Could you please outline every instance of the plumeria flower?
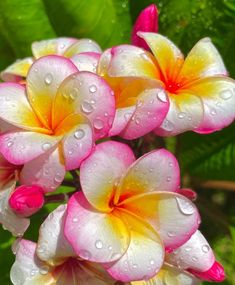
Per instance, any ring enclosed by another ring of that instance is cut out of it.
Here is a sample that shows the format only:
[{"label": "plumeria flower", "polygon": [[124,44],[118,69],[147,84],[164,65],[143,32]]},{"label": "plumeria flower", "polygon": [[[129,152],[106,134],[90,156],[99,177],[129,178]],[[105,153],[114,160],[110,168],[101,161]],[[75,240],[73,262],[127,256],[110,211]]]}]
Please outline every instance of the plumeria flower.
[{"label": "plumeria flower", "polygon": [[[235,119],[235,82],[231,78],[227,77],[227,72],[221,57],[209,38],[205,38],[199,41],[193,48],[185,59],[179,49],[168,39],[160,34],[152,33],[138,32],[139,36],[144,39],[151,50],[152,54],[137,47],[126,45],[122,45],[108,50],[101,56],[99,67],[99,72],[106,77],[107,81],[117,85],[119,78],[141,78],[146,81],[146,89],[148,90],[153,81],[160,81],[170,100],[170,108],[164,120],[161,125],[156,127],[155,133],[162,136],[168,136],[175,135],[190,130],[200,133],[210,133],[221,129],[229,125]],[[127,96],[135,99],[143,90],[138,87]],[[117,101],[122,99],[123,89],[119,88],[119,92],[116,91]],[[148,127],[145,121],[139,120],[139,125]],[[154,116],[161,116],[160,112],[156,110]]]},{"label": "plumeria flower", "polygon": [[16,179],[21,168],[20,166],[14,165],[9,162],[0,154],[0,189],[2,189],[4,185],[8,184],[7,183]]},{"label": "plumeria flower", "polygon": [[5,81],[22,82],[26,77],[31,66],[35,60],[43,56],[50,55],[61,55],[65,57],[70,58],[72,62],[76,65],[79,71],[87,71],[96,72],[97,63],[100,57],[101,49],[97,43],[89,39],[79,39],[63,37],[59,38],[44,40],[37,42],[32,43],[32,51],[33,57],[28,57],[17,61],[5,69],[1,74],[1,78]]},{"label": "plumeria flower", "polygon": [[158,11],[156,5],[152,4],[142,10],[137,19],[133,27],[132,32],[132,44],[146,49],[148,50],[149,48],[145,41],[141,38],[138,36],[138,32],[153,32],[157,33],[158,31]]},{"label": "plumeria flower", "polygon": [[14,193],[15,187],[15,180],[11,181],[2,188],[1,187],[0,194],[0,224],[2,224],[3,228],[9,231],[15,236],[22,236],[29,226],[30,222],[31,221],[27,218],[20,216],[13,211],[9,204],[9,200],[10,196]]},{"label": "plumeria flower", "polygon": [[114,99],[113,92],[103,79],[96,75],[89,72],[80,72],[70,60],[60,56],[46,56],[37,60],[30,69],[26,81],[26,86],[16,83],[0,83],[0,118],[15,127],[15,129],[4,133],[0,136],[0,151],[9,162],[18,165],[25,165],[20,175],[21,183],[27,185],[35,184],[44,188],[45,192],[52,191],[62,183],[66,170],[76,169],[80,165],[81,161],[89,155],[93,147],[95,140],[106,136],[112,124],[114,113]]},{"label": "plumeria flower", "polygon": [[61,205],[48,216],[40,228],[39,239],[37,244],[28,240],[21,239],[16,242],[13,247],[13,251],[16,255],[16,260],[12,267],[10,274],[11,280],[14,285],[53,285],[57,284],[64,285],[114,285],[115,281],[110,277],[100,265],[92,263],[77,257],[73,250],[63,235],[64,217],[66,209],[66,205]]},{"label": "plumeria flower", "polygon": [[172,154],[163,149],[151,152],[136,160],[131,149],[127,145],[109,141],[97,145],[94,152],[81,164],[80,171],[81,186],[83,191],[77,193],[69,199],[68,210],[65,225],[65,235],[76,253],[83,258],[96,262],[106,263],[107,270],[115,279],[125,282],[151,278],[160,270],[164,261],[165,249],[172,250],[184,244],[197,229],[200,219],[196,208],[187,198],[175,192],[179,189],[179,168],[176,160]]},{"label": "plumeria flower", "polygon": [[203,280],[210,281],[219,282],[223,281],[225,277],[223,268],[219,263],[215,261],[215,257],[212,250],[210,246],[200,231],[196,231],[188,241],[184,244],[172,252],[167,254],[166,253],[165,262],[160,272],[155,275],[152,279],[148,280],[144,280],[135,282],[131,282],[131,285],[154,285],[152,284],[162,285],[166,284],[169,285],[173,285],[177,284],[184,285],[194,285],[198,284]]}]

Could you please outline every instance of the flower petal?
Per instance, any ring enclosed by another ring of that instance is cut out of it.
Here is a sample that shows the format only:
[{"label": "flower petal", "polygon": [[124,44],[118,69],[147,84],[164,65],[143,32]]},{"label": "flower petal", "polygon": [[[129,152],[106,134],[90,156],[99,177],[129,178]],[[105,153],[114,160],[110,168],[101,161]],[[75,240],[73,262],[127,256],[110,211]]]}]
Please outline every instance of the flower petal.
[{"label": "flower petal", "polygon": [[40,119],[42,123],[50,129],[51,123],[51,112],[53,101],[59,86],[64,79],[70,75],[78,71],[74,64],[70,60],[60,56],[53,55],[49,55],[41,58],[36,61],[35,62],[30,69],[27,78],[27,93],[30,103]]},{"label": "flower petal", "polygon": [[195,45],[186,58],[179,75],[179,78],[181,78],[189,83],[195,80],[209,76],[222,75],[228,75],[222,59],[219,53],[209,38],[203,38]]},{"label": "flower petal", "polygon": [[132,230],[130,232],[130,242],[129,246],[127,250],[121,258],[115,262],[109,267],[107,271],[114,278],[123,282],[128,282],[136,280],[147,279],[153,277],[160,269],[163,263],[164,259],[164,247],[158,235],[155,233],[154,238],[152,233],[149,233],[149,229],[145,227],[144,223],[141,222],[126,213],[122,213],[122,217],[124,220]]},{"label": "flower petal", "polygon": [[84,194],[91,205],[97,209],[103,211],[110,211],[110,207],[109,203],[114,193],[115,185],[123,174],[135,159],[134,155],[132,151],[127,145],[117,142],[110,141],[98,144],[93,152],[82,164],[80,170],[80,178],[81,184]]},{"label": "flower petal", "polygon": [[178,190],[180,183],[180,172],[178,163],[176,159],[169,151],[162,149],[156,150],[146,154],[137,160],[128,170],[126,174],[123,178],[120,183],[119,189],[120,193],[120,200],[126,199],[127,197],[131,197],[138,194],[147,193],[154,191],[163,191],[174,192]]},{"label": "flower petal", "polygon": [[36,247],[36,243],[32,242],[28,240],[20,239],[22,240],[17,240],[13,247],[13,250],[16,254],[16,259],[11,269],[10,275],[11,281],[14,285],[32,285],[36,284],[39,285],[55,284],[52,276],[50,273],[46,273],[51,269],[43,262],[39,260],[35,253]]},{"label": "flower petal", "polygon": [[69,257],[76,256],[72,248],[66,239],[65,239],[63,231],[64,231],[64,224],[66,208],[66,205],[61,205],[52,212],[49,215],[42,224],[40,228],[38,241],[37,248],[37,256],[42,260],[54,266],[62,263]]},{"label": "flower petal", "polygon": [[[147,81],[138,83],[142,85],[141,88],[145,87],[143,92],[139,89],[138,99],[135,110],[131,117],[129,117],[129,121],[124,130],[120,134],[120,136],[126,139],[135,139],[144,135],[150,132],[158,126],[160,126],[166,115],[168,111],[169,107],[169,102],[168,98],[166,94],[157,81],[151,84]],[[138,84],[134,86],[131,85],[125,89],[123,93],[128,94],[129,92],[134,95],[137,90],[135,90],[136,86],[138,89]],[[138,82],[136,80],[135,84]]]},{"label": "flower petal", "polygon": [[1,73],[1,77],[3,81],[19,82],[22,78],[26,77],[29,69],[30,67],[33,63],[33,58],[29,57],[25,58],[20,60],[18,60],[9,66],[4,70]]},{"label": "flower petal", "polygon": [[38,133],[17,131],[18,132],[12,132],[6,133],[0,136],[0,151],[8,161],[14,164],[19,165],[24,164],[34,159],[47,151],[57,144],[60,138],[54,136],[50,136]]},{"label": "flower petal", "polygon": [[172,192],[155,192],[135,196],[124,201],[118,204],[118,206],[123,208],[128,211],[137,215],[141,219],[150,224],[161,237],[167,250],[172,250],[180,246],[186,242],[198,228],[200,222],[200,218],[197,210],[194,204],[189,200],[183,196]]},{"label": "flower petal", "polygon": [[63,155],[61,158],[60,150],[56,147],[41,155],[25,164],[20,174],[20,180],[21,184],[28,185],[39,185],[43,188],[44,192],[50,192],[55,190],[62,182],[65,175],[65,167],[63,161]]},{"label": "flower petal", "polygon": [[84,52],[74,55],[71,59],[71,60],[78,69],[80,71],[87,71],[91,72],[96,73],[97,71],[98,62],[100,57],[100,54],[95,52]]},{"label": "flower petal", "polygon": [[115,112],[115,102],[112,90],[105,81],[105,80],[95,74],[88,72],[80,72],[68,77],[63,83],[57,93],[55,100],[53,118],[53,127],[57,126],[60,121],[66,117],[71,114],[83,114],[90,120],[91,124],[94,128],[95,137],[96,139],[106,136],[112,124]]},{"label": "flower petal", "polygon": [[211,268],[215,261],[215,257],[211,248],[207,241],[201,233],[200,231],[196,231],[187,242],[177,249],[171,253],[167,255],[166,260],[173,265],[180,267],[182,269],[192,269],[197,271],[204,272]]},{"label": "flower petal", "polygon": [[72,45],[69,48],[68,47],[64,53],[64,56],[69,57],[69,58],[72,57],[77,54],[85,52],[90,52],[101,53],[102,51],[100,47],[95,41],[88,39],[82,39],[78,40]]},{"label": "flower petal", "polygon": [[142,10],[137,19],[134,25],[132,32],[132,44],[143,48],[148,49],[148,47],[145,41],[136,34],[140,31],[145,32],[156,32],[157,34],[158,28],[158,11],[156,5],[152,4]]},{"label": "flower petal", "polygon": [[132,77],[134,76],[141,77],[145,77],[155,79],[160,77],[160,75],[154,59],[152,55],[148,52],[140,48],[134,46],[128,45],[120,45],[107,50],[103,53],[101,57],[99,62],[98,73],[103,76],[107,75],[113,77],[124,77],[128,76]]},{"label": "flower petal", "polygon": [[169,95],[170,103],[170,108],[161,126],[155,129],[155,134],[162,136],[171,136],[176,135],[183,132],[197,128],[200,124],[203,118],[203,105],[201,99],[197,96],[193,95],[193,94],[182,91],[183,92],[176,95],[172,94]]},{"label": "flower petal", "polygon": [[0,194],[0,222],[3,226],[4,228],[8,230],[15,236],[22,236],[27,229],[30,223],[30,220],[26,218],[22,218],[17,216],[11,209],[8,202],[9,198],[15,187],[15,183],[10,182],[12,183],[7,184],[4,189],[1,189]]},{"label": "flower petal", "polygon": [[17,83],[0,83],[0,118],[5,121],[17,127],[23,128],[29,130],[34,130],[47,133],[47,131],[42,125],[32,109],[27,99],[25,92],[25,87]]},{"label": "flower petal", "polygon": [[162,268],[160,272],[154,277],[149,280],[145,280],[141,281],[131,282],[131,285],[166,285],[164,284],[171,285],[196,285],[200,283],[200,281],[192,275],[178,268],[165,263]]},{"label": "flower petal", "polygon": [[[157,61],[161,74],[165,80],[170,79],[174,82],[174,80],[177,76],[181,68],[184,61],[184,58],[181,52],[175,45],[173,45],[175,44],[165,37],[161,35],[156,33],[152,33],[138,32],[138,36],[144,39],[152,51]],[[161,78],[158,75],[157,78]]]},{"label": "flower petal", "polygon": [[63,130],[69,127],[70,129],[66,134],[62,142],[62,146],[64,157],[64,161],[66,170],[72,170],[78,168],[83,160],[89,155],[92,150],[94,142],[92,127],[88,119],[82,115],[71,115],[66,118],[58,128],[58,131]]},{"label": "flower petal", "polygon": [[203,133],[208,133],[219,130],[227,126],[232,123],[235,118],[235,81],[229,78],[223,77],[213,77],[202,80],[199,80],[188,87],[192,93],[198,96],[202,101],[204,108],[204,117],[201,123],[195,130],[196,132]]},{"label": "flower petal", "polygon": [[77,42],[77,39],[71,38],[62,37],[60,38],[51,39],[39,41],[32,44],[32,51],[35,58],[39,58],[43,56],[50,55],[62,55],[66,50],[68,48],[73,44]]},{"label": "flower petal", "polygon": [[16,171],[20,169],[19,167],[10,163],[6,160],[2,154],[0,154],[0,189],[2,189],[4,185],[5,185],[9,182],[15,179],[16,173]]},{"label": "flower petal", "polygon": [[79,192],[73,196],[69,201],[67,215],[65,223],[65,235],[75,251],[81,258],[97,262],[111,262],[117,260],[123,255],[127,248],[129,243],[129,233],[124,223],[112,213],[109,214],[98,212],[89,205],[82,192]]}]

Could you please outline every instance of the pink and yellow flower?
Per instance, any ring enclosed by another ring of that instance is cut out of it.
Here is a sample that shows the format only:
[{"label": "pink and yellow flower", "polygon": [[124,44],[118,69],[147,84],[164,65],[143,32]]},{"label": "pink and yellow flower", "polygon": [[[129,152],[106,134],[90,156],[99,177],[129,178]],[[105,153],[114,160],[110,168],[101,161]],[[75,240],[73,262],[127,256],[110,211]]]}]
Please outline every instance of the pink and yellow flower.
[{"label": "pink and yellow flower", "polygon": [[95,140],[106,136],[112,124],[114,113],[114,99],[113,92],[103,79],[91,72],[79,72],[75,65],[67,58],[53,55],[40,58],[31,66],[26,79],[26,86],[16,83],[0,83],[0,118],[11,125],[11,130],[0,135],[0,151],[9,162],[18,165],[24,165],[20,178],[22,184],[39,184],[46,191],[53,191],[63,181],[65,170],[70,170],[79,167],[81,161],[89,155],[93,147]]},{"label": "pink and yellow flower", "polygon": [[15,285],[53,285],[57,284],[64,285],[114,285],[115,281],[110,277],[100,265],[89,262],[78,257],[76,255],[71,247],[64,237],[63,233],[64,217],[66,209],[66,205],[61,205],[49,215],[40,228],[39,240],[37,244],[28,240],[21,239],[17,241],[13,247],[13,251],[16,255],[16,260],[12,267],[10,275],[12,283]]},{"label": "pink and yellow flower", "polygon": [[[202,39],[193,48],[185,59],[179,49],[168,39],[160,34],[140,32],[137,34],[143,39],[151,49],[152,53],[130,45],[123,45],[111,48],[104,52],[100,60],[98,71],[112,85],[117,86],[115,90],[117,102],[122,101],[125,107],[135,106],[136,100],[141,92],[151,89],[151,85],[155,82],[167,92],[170,103],[169,110],[163,114],[167,113],[164,119],[155,129],[156,134],[163,136],[168,136],[175,135],[190,130],[200,133],[210,133],[221,129],[229,125],[235,119],[235,82],[231,78],[227,77],[227,72],[221,57],[209,38]],[[125,87],[119,85],[120,78],[127,81],[131,79],[136,80],[142,79],[146,83],[144,88],[138,87],[130,89],[125,93]],[[147,123],[140,116],[139,123],[140,129],[146,127],[146,132],[150,130]],[[161,111],[156,108],[155,113],[148,116],[152,118],[162,116]],[[126,137],[125,127],[119,131],[121,136]],[[125,113],[130,112],[130,117],[134,115],[135,107],[130,111],[126,109]],[[134,138],[137,136],[127,135],[127,138]],[[118,110],[119,112],[119,104],[117,104]]]},{"label": "pink and yellow flower", "polygon": [[33,62],[41,57],[49,55],[60,55],[71,59],[71,60],[77,67],[81,71],[85,71],[96,72],[97,64],[101,53],[101,49],[97,43],[92,40],[88,39],[79,39],[63,37],[59,38],[44,40],[37,42],[32,43],[32,51],[33,57],[28,57],[17,61],[8,67],[1,73],[1,77],[4,81],[19,82],[24,82],[24,81]]},{"label": "pink and yellow flower", "polygon": [[95,151],[81,164],[80,171],[81,186],[84,193],[77,193],[70,199],[65,224],[65,235],[76,253],[83,258],[96,262],[106,263],[107,270],[115,279],[125,282],[144,279],[153,277],[161,268],[164,260],[165,250],[173,250],[186,242],[197,229],[200,219],[196,207],[185,197],[177,193],[179,186],[179,168],[176,160],[172,154],[163,149],[151,152],[135,161],[133,153],[129,147],[123,144],[115,142],[107,142],[97,145]]}]

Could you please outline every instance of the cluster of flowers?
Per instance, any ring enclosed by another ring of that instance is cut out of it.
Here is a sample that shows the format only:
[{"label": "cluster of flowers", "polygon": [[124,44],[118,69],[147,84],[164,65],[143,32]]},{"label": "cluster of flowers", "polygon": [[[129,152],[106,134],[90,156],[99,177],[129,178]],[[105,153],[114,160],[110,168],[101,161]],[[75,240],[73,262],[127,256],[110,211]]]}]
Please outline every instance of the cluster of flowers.
[{"label": "cluster of flowers", "polygon": [[[33,56],[18,61],[2,72],[2,78],[5,82],[0,84],[0,123],[1,127],[0,144],[0,221],[3,227],[19,237],[12,248],[17,257],[11,269],[11,280],[14,285],[58,284],[81,285],[125,284],[192,285],[204,280],[220,282],[224,279],[224,270],[216,260],[208,243],[198,230],[200,219],[197,209],[192,201],[196,194],[191,190],[180,188],[180,174],[177,159],[165,149],[154,150],[137,159],[128,145],[109,139],[115,135],[128,140],[139,138],[152,131],[161,136],[171,136],[190,130],[203,134],[219,130],[231,123],[235,116],[235,82],[228,76],[220,55],[209,39],[200,40],[185,59],[179,49],[168,39],[157,33],[157,9],[152,4],[140,14],[133,29],[132,45],[115,46],[103,52],[94,41],[86,39],[60,38],[32,43]],[[21,238],[31,222],[28,218],[42,207],[49,192],[55,191],[63,182],[66,171],[79,170],[81,189],[72,195],[67,204],[61,205],[49,214],[41,226],[37,243]]]}]

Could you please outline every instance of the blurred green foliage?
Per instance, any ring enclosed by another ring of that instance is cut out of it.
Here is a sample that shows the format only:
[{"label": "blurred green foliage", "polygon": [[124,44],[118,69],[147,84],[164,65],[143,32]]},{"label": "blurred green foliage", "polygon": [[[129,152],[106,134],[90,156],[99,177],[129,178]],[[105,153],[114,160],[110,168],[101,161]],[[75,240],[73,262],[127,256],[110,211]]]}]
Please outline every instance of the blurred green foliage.
[{"label": "blurred green foliage", "polygon": [[[114,45],[130,42],[130,36],[132,25],[140,11],[151,3],[157,4],[159,11],[159,32],[167,36],[179,46],[186,54],[201,37],[211,37],[223,57],[231,76],[235,78],[235,0],[139,0],[14,0],[0,0],[0,69],[3,69],[18,58],[31,55],[31,42],[59,36],[88,37],[97,41],[104,49]],[[198,181],[209,180],[235,180],[235,124],[220,132],[203,136],[191,133],[181,135],[176,146],[176,153],[179,157],[183,175],[187,177],[184,187],[192,181],[199,197],[197,203],[202,215],[202,230],[214,248],[218,259],[225,267],[227,274],[227,280],[222,284],[235,285],[235,186],[233,191],[224,191],[223,186],[219,189],[204,189]],[[9,271],[14,258],[10,250],[11,244],[14,240],[9,233],[0,228],[0,285],[9,285]],[[49,212],[57,205],[52,203],[32,218],[31,225],[25,237],[35,240],[37,239],[39,226]],[[165,141],[170,149],[175,149],[175,139]],[[69,189],[61,188],[57,192],[65,192]]]}]

